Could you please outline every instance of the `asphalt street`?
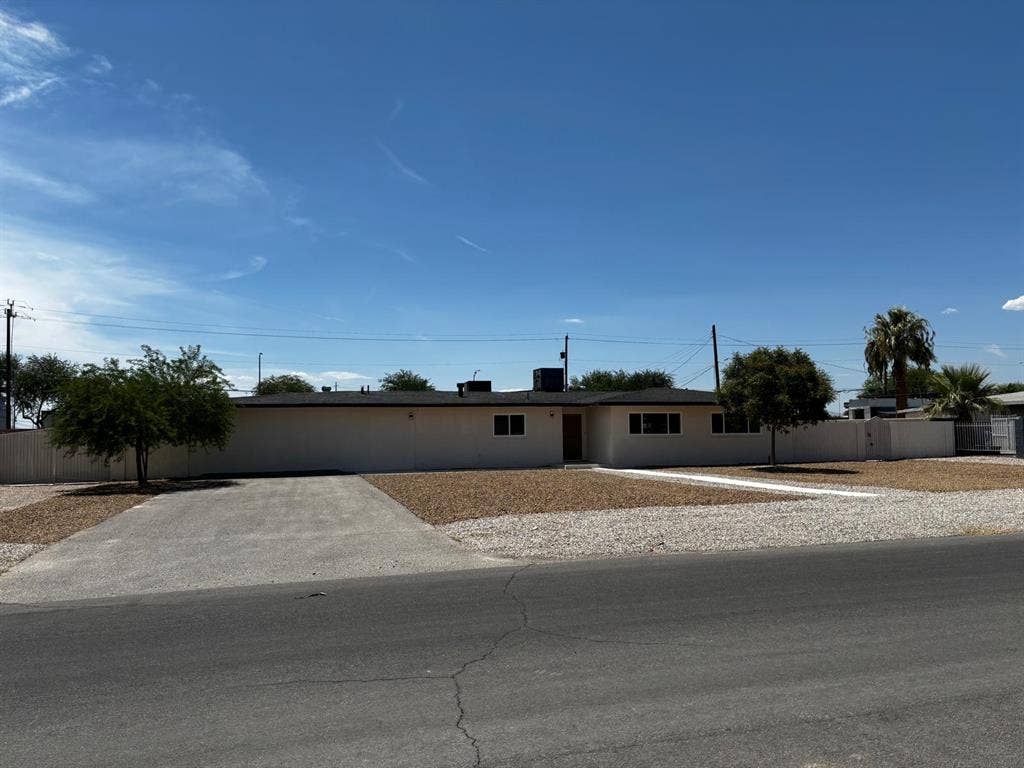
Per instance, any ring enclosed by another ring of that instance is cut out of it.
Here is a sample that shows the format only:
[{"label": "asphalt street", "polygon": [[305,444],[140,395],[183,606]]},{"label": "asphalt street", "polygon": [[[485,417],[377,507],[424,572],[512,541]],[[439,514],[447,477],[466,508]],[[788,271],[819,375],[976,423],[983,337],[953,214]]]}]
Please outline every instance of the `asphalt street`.
[{"label": "asphalt street", "polygon": [[1024,537],[948,539],[697,556],[665,556],[184,592],[74,602],[0,606],[0,763],[13,766],[677,766],[792,766],[796,768],[1021,766],[1024,754]]}]

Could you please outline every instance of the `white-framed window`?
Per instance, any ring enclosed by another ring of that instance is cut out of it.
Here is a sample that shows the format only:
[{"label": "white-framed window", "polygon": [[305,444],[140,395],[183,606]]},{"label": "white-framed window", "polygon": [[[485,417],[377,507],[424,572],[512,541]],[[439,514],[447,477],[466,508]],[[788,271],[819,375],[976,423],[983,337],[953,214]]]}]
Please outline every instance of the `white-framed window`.
[{"label": "white-framed window", "polygon": [[493,435],[496,437],[525,437],[525,414],[495,414],[493,417]]},{"label": "white-framed window", "polygon": [[712,434],[759,434],[761,430],[759,423],[749,420],[744,416],[740,414],[718,413],[713,413],[711,416],[711,430]]},{"label": "white-framed window", "polygon": [[681,414],[677,412],[673,413],[660,413],[638,412],[628,414],[628,430],[630,435],[681,435]]}]

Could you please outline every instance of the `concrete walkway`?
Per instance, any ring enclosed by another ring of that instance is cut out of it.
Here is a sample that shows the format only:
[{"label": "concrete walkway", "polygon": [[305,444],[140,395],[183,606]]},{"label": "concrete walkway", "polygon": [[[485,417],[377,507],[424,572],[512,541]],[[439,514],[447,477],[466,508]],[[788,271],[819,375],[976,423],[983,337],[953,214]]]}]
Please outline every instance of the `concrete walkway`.
[{"label": "concrete walkway", "polygon": [[635,475],[669,480],[716,485],[721,485],[787,493],[797,493],[811,495],[828,495],[855,498],[877,498],[879,494],[875,493],[828,488],[818,486],[798,485],[743,479],[711,474],[690,474],[678,472],[637,469],[617,469],[599,468],[591,471],[614,474]]},{"label": "concrete walkway", "polygon": [[380,491],[355,475],[231,480],[217,487],[162,495],[47,548],[0,577],[0,602],[31,603],[213,588],[429,572],[499,565],[508,562],[463,550]]}]

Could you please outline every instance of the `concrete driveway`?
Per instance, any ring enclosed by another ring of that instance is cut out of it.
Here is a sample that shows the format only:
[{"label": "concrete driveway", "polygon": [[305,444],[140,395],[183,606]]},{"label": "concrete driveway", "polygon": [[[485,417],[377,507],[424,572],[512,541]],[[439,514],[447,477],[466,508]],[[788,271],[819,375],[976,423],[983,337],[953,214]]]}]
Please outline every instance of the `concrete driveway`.
[{"label": "concrete driveway", "polygon": [[498,565],[508,562],[463,550],[380,491],[354,475],[230,480],[213,484],[208,488],[164,494],[47,548],[0,577],[0,602],[30,603],[200,589],[440,571]]}]

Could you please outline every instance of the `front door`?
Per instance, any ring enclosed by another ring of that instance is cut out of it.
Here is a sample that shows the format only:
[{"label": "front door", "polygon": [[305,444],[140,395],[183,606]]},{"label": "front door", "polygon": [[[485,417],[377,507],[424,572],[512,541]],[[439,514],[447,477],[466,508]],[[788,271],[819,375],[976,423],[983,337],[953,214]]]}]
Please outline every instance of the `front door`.
[{"label": "front door", "polygon": [[566,413],[562,415],[563,427],[563,461],[580,461],[583,457],[582,415]]}]

